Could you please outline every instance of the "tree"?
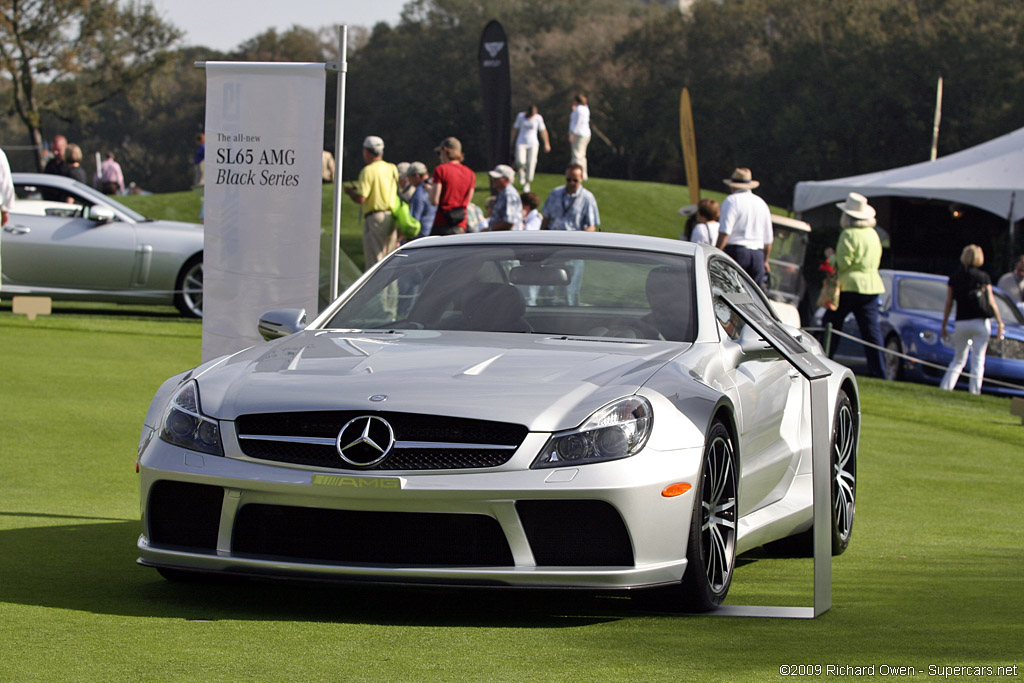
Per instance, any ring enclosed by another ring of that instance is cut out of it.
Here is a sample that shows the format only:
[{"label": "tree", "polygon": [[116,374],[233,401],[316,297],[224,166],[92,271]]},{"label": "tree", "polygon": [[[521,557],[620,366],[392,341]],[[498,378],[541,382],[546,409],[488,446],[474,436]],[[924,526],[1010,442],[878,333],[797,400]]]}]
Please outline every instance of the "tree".
[{"label": "tree", "polygon": [[[484,148],[477,52],[480,33],[490,19],[500,20],[508,36],[511,63],[513,112],[537,103],[551,133],[553,146],[565,148],[565,154],[542,155],[538,169],[560,172],[568,158],[566,137],[572,93],[586,92],[593,112],[592,124],[601,130],[613,104],[600,97],[605,83],[616,82],[623,74],[613,58],[616,43],[647,14],[663,15],[667,10],[656,4],[649,6],[637,0],[412,0],[405,5],[400,23],[396,26],[376,25],[366,43],[349,59],[346,140],[359,141],[369,134],[379,134],[386,140],[386,158],[431,161],[437,158],[430,150],[442,139],[453,134],[461,140],[469,166],[479,171]],[[346,171],[356,171],[362,164],[358,144],[350,144],[343,164]],[[607,155],[599,134],[590,148],[595,160]],[[609,159],[595,174],[616,175],[617,159]]]},{"label": "tree", "polygon": [[42,118],[51,115],[65,121],[88,118],[94,107],[126,91],[131,85],[156,72],[172,55],[166,51],[181,35],[179,30],[162,20],[151,3],[139,0],[120,3],[116,0],[4,0],[0,6],[0,69],[9,76],[14,110],[28,129],[30,143],[38,149],[37,166],[42,164]]}]

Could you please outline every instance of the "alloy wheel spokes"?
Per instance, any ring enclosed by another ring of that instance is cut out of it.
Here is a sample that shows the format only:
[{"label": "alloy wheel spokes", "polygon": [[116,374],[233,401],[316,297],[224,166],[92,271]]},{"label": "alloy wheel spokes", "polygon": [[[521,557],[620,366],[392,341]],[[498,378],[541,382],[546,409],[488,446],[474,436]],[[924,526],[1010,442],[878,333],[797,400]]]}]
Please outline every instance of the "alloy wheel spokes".
[{"label": "alloy wheel spokes", "polygon": [[709,583],[714,590],[721,590],[727,582],[732,570],[732,552],[735,542],[736,486],[731,454],[731,448],[727,440],[719,438],[712,445],[706,465],[706,477],[702,500],[702,535],[706,571]]},{"label": "alloy wheel spokes", "polygon": [[844,538],[849,535],[852,527],[855,503],[856,477],[856,450],[853,412],[848,405],[842,405],[838,414],[834,442],[834,484],[835,488],[834,515],[836,522],[836,531]]}]

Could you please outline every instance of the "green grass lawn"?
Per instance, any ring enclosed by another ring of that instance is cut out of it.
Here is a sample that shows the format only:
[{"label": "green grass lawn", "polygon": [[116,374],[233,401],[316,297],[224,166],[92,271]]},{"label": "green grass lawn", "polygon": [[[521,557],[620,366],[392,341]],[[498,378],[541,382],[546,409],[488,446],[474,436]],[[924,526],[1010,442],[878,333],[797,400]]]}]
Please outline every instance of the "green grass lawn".
[{"label": "green grass lawn", "polygon": [[[0,681],[298,681],[426,680],[521,681],[778,680],[781,664],[872,666],[913,666],[925,677],[929,666],[1021,665],[1024,639],[1024,428],[1009,413],[1007,399],[942,392],[932,387],[862,380],[863,422],[857,516],[851,548],[833,563],[833,608],[815,621],[679,616],[641,611],[631,599],[584,594],[404,589],[259,582],[215,586],[171,584],[135,564],[139,517],[135,457],[142,419],[153,392],[165,378],[199,362],[201,324],[176,318],[173,309],[65,305],[33,322],[11,314],[9,301],[0,304],[0,401],[0,677]],[[728,603],[811,605],[811,562],[751,553],[741,558]]]}]

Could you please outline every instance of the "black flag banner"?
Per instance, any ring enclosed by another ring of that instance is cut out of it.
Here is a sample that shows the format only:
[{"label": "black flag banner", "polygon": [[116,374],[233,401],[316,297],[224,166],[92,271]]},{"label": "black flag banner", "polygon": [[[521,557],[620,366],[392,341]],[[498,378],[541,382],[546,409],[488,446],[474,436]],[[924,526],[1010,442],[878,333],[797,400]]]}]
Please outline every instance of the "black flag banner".
[{"label": "black flag banner", "polygon": [[511,96],[509,53],[506,35],[502,25],[496,20],[491,20],[485,27],[481,36],[478,54],[488,170],[499,164],[510,164]]}]

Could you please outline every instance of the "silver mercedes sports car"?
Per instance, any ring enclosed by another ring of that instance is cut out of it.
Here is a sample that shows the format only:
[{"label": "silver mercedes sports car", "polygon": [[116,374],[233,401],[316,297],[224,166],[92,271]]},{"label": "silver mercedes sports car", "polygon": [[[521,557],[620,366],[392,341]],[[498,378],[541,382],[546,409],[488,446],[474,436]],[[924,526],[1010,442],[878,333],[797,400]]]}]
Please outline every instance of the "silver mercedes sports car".
[{"label": "silver mercedes sports car", "polygon": [[202,313],[203,257],[204,234],[202,225],[149,219],[92,188],[67,177],[45,174],[13,173],[16,201],[1,239],[2,295],[36,295],[62,300],[102,301],[120,303],[174,304],[184,316],[201,317]]},{"label": "silver mercedes sports car", "polygon": [[209,573],[387,582],[602,589],[651,588],[661,601],[694,610],[715,609],[728,593],[737,553],[782,539],[806,547],[812,527],[810,382],[753,328],[751,312],[783,332],[789,346],[826,367],[831,456],[833,553],[847,547],[853,524],[859,420],[858,386],[849,370],[824,358],[817,340],[781,323],[756,285],[722,252],[703,245],[628,235],[561,232],[507,232],[415,239],[376,266],[307,326],[302,310],[272,311],[259,320],[266,343],[214,360],[170,379],[159,389],[146,417],[139,450],[142,522],[138,560],[174,580]]}]

